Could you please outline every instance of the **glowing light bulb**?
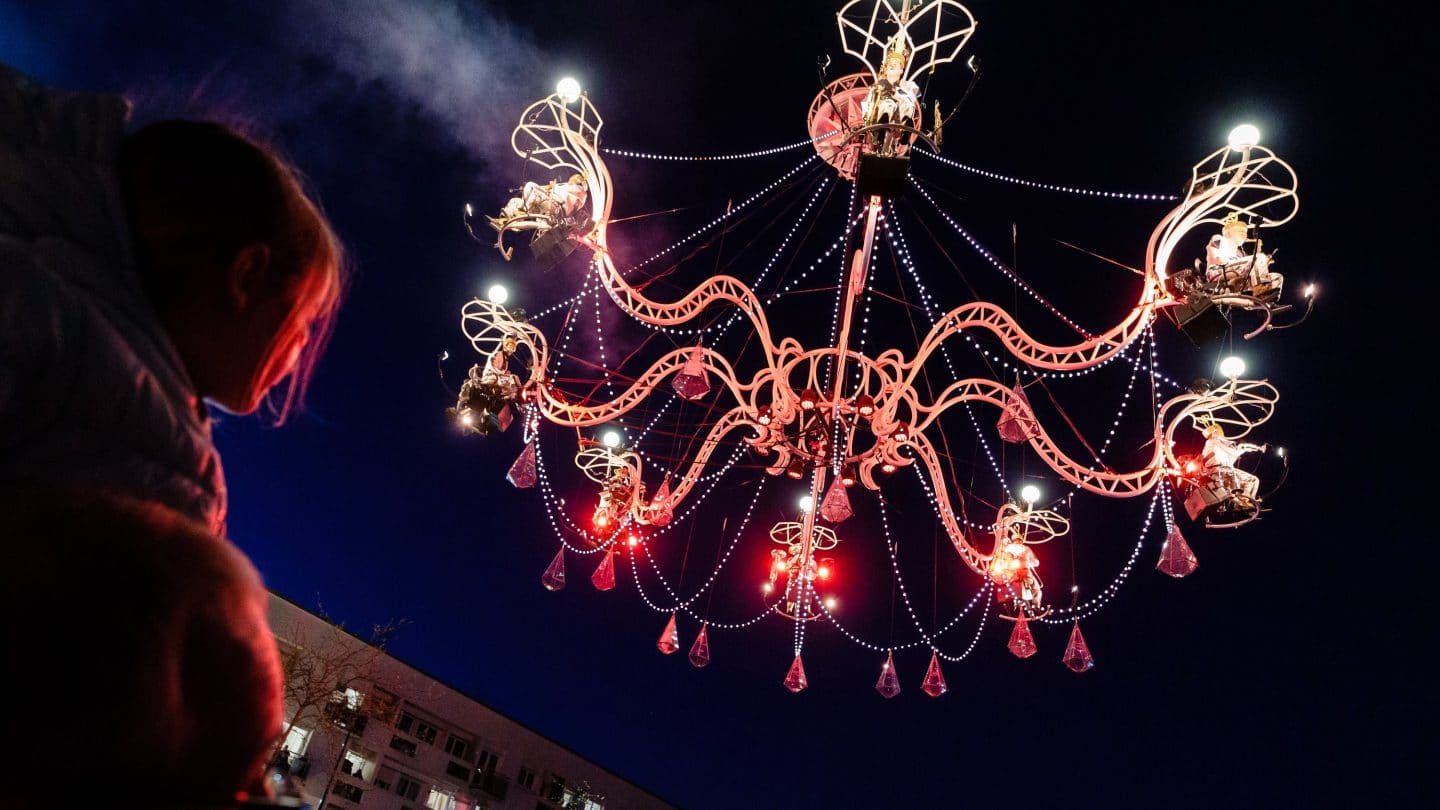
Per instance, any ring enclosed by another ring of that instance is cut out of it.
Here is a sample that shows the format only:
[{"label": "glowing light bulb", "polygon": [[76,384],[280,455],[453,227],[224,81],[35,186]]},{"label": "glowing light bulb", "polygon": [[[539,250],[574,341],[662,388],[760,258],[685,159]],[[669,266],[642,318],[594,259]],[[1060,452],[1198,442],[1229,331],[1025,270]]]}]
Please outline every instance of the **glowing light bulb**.
[{"label": "glowing light bulb", "polygon": [[1258,144],[1260,137],[1259,131],[1255,126],[1248,124],[1242,124],[1232,129],[1229,135],[1229,144],[1230,148],[1238,151],[1250,148]]},{"label": "glowing light bulb", "polygon": [[612,449],[618,448],[621,443],[621,436],[617,431],[611,430],[602,434],[601,439],[602,444],[606,447]]},{"label": "glowing light bulb", "polygon": [[809,495],[805,495],[800,498],[798,503],[799,507],[802,512],[809,512],[813,507],[813,497]]},{"label": "glowing light bulb", "polygon": [[473,414],[467,413],[462,416],[461,422],[466,425],[473,425],[474,420]]},{"label": "glowing light bulb", "polygon": [[1285,447],[1276,447],[1276,453],[1279,458],[1284,458],[1286,454]]},{"label": "glowing light bulb", "polygon": [[769,595],[773,590],[773,585],[769,582],[762,584],[762,592]]},{"label": "glowing light bulb", "polygon": [[488,288],[487,293],[488,300],[498,305],[503,305],[508,299],[508,289],[504,286],[500,284],[494,284]]},{"label": "glowing light bulb", "polygon": [[1232,356],[1227,357],[1222,360],[1219,366],[1219,370],[1223,377],[1234,379],[1245,373],[1246,365],[1243,359],[1237,356]]},{"label": "glowing light bulb", "polygon": [[633,548],[640,542],[637,536],[633,534],[629,536],[627,541],[629,546]]},{"label": "glowing light bulb", "polygon": [[833,597],[830,597],[825,600],[825,606],[827,610],[834,610],[837,604],[837,600]]},{"label": "glowing light bulb", "polygon": [[818,576],[823,579],[828,578],[830,573],[830,569],[826,566],[821,566],[818,570]]},{"label": "glowing light bulb", "polygon": [[1036,486],[1032,484],[1028,484],[1021,488],[1021,498],[1029,504],[1033,504],[1040,499],[1041,495],[1040,489]]},{"label": "glowing light bulb", "polygon": [[579,82],[572,77],[565,77],[558,82],[556,88],[556,92],[564,103],[569,104],[579,99],[581,94],[581,86]]},{"label": "glowing light bulb", "polygon": [[1316,285],[1310,284],[1305,287],[1304,293],[1304,297],[1308,299],[1314,297],[1316,290]]}]

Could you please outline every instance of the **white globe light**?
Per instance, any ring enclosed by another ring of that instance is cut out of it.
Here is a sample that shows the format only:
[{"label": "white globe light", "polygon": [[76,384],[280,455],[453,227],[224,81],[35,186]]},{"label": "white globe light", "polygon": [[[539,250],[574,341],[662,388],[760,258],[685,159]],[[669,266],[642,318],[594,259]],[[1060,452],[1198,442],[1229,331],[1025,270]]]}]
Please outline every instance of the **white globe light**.
[{"label": "white globe light", "polygon": [[621,442],[621,436],[617,431],[611,430],[605,432],[601,437],[602,444],[608,448],[614,449],[620,446]]},{"label": "white globe light", "polygon": [[508,299],[508,289],[504,286],[500,284],[494,284],[487,289],[487,298],[493,303],[503,305]]},{"label": "white globe light", "polygon": [[1040,499],[1041,494],[1039,488],[1032,483],[1021,488],[1021,498],[1027,502],[1032,504]]},{"label": "white globe light", "polygon": [[581,87],[579,82],[575,79],[571,77],[564,77],[557,83],[556,92],[566,104],[571,103],[579,99],[581,92]]},{"label": "white globe light", "polygon": [[1237,356],[1230,356],[1223,359],[1219,366],[1219,370],[1223,377],[1234,379],[1245,373],[1246,365],[1243,359]]},{"label": "white globe light", "polygon": [[804,495],[799,500],[799,508],[804,512],[809,512],[813,506],[813,497],[809,495]]},{"label": "white globe light", "polygon": [[1242,150],[1250,148],[1258,144],[1260,137],[1259,131],[1255,126],[1248,124],[1243,124],[1234,128],[1229,135],[1229,145],[1231,149]]},{"label": "white globe light", "polygon": [[835,597],[830,597],[825,600],[825,605],[827,610],[834,610],[837,604]]}]

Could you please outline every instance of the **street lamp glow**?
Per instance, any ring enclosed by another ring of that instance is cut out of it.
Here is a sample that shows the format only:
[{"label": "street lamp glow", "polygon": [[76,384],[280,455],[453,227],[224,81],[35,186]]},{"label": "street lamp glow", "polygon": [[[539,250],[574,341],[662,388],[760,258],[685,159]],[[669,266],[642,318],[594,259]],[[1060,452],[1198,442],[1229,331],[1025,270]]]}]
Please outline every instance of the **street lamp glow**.
[{"label": "street lamp glow", "polygon": [[568,104],[578,100],[581,94],[581,86],[577,80],[572,77],[565,77],[558,82],[556,88],[556,92],[564,103]]},{"label": "street lamp glow", "polygon": [[621,443],[621,436],[616,430],[609,430],[602,434],[601,439],[602,444],[606,447],[612,449],[618,448]]},{"label": "street lamp glow", "polygon": [[813,497],[810,495],[804,495],[799,500],[799,507],[802,512],[809,512],[813,507]]},{"label": "street lamp glow", "polygon": [[1238,151],[1248,149],[1257,145],[1260,138],[1259,130],[1251,124],[1241,124],[1233,129],[1229,135],[1229,145],[1231,149]]},{"label": "street lamp glow", "polygon": [[1029,504],[1033,504],[1040,499],[1041,495],[1040,489],[1036,485],[1028,484],[1021,488],[1021,498]]},{"label": "street lamp glow", "polygon": [[498,305],[503,305],[508,299],[508,290],[504,285],[498,284],[494,284],[489,287],[487,291],[487,297],[489,301]]},{"label": "street lamp glow", "polygon": [[1246,365],[1243,359],[1237,356],[1232,355],[1225,358],[1220,362],[1219,369],[1221,375],[1229,379],[1234,379],[1239,377],[1245,373]]}]

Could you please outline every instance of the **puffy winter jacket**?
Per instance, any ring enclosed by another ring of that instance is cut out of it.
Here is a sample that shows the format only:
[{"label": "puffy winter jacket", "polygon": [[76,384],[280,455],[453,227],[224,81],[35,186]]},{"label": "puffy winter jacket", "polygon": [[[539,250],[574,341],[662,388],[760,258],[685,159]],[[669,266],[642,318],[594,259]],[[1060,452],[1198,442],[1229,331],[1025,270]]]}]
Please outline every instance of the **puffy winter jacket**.
[{"label": "puffy winter jacket", "polygon": [[208,415],[174,347],[140,287],[113,165],[129,109],[121,98],[50,90],[0,65],[0,490],[47,482],[101,488],[162,502],[222,532],[225,510],[225,487]]}]

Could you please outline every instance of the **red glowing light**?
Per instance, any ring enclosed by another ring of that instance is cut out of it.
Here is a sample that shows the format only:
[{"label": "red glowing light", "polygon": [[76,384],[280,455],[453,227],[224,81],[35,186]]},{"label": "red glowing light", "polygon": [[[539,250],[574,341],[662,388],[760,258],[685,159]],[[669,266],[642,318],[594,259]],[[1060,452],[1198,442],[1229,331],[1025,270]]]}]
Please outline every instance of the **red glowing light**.
[{"label": "red glowing light", "polygon": [[818,575],[820,579],[828,579],[830,572],[830,567],[821,565],[818,570]]}]

